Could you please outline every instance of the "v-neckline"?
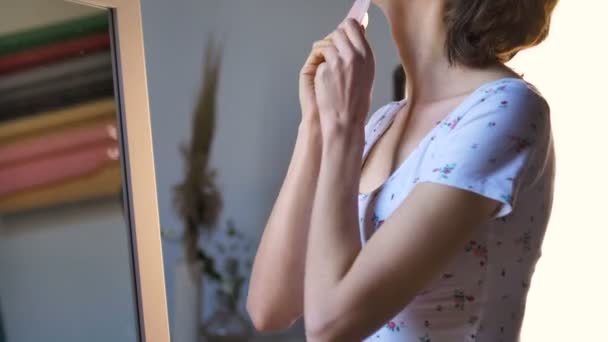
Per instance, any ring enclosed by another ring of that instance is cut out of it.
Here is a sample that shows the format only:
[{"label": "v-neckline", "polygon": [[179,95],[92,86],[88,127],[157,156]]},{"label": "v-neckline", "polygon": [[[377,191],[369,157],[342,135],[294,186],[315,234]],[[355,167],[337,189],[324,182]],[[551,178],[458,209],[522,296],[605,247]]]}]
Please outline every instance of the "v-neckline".
[{"label": "v-neckline", "polygon": [[[370,191],[364,192],[359,192],[359,195],[365,197],[369,197],[382,189],[390,181],[394,178],[413,156],[424,143],[435,131],[440,125],[443,122],[450,116],[450,112],[446,117],[433,127],[424,136],[407,156],[389,175],[381,184]],[[373,147],[382,137],[392,125],[398,111],[402,109],[407,104],[406,100],[396,102],[396,108],[391,108],[389,120],[387,124],[383,126],[382,130],[377,133],[375,137],[370,143],[363,157],[362,167],[364,167],[368,157]]]},{"label": "v-neckline", "polygon": [[[421,146],[425,144],[426,140],[431,138],[439,127],[457,113],[466,113],[475,103],[475,96],[481,91],[498,83],[512,81],[514,80],[528,83],[524,80],[519,78],[509,77],[505,77],[481,85],[464,98],[461,102],[433,127],[430,129],[407,156],[389,175],[382,183],[370,191],[364,192],[358,191],[359,197],[369,197],[375,194],[385,187],[387,183],[393,179],[405,166],[409,161],[418,151]],[[361,167],[363,168],[372,149],[375,145],[392,125],[396,115],[407,103],[405,99],[400,101],[394,102],[395,107],[386,112],[389,122],[383,126],[381,130],[375,136],[370,142],[363,155]]]}]

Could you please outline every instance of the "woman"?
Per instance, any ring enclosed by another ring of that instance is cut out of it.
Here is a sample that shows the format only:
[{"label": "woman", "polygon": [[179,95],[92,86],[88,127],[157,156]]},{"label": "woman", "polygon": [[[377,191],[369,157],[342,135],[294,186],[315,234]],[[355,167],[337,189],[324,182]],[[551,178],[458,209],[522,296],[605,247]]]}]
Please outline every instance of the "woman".
[{"label": "woman", "polygon": [[309,341],[517,341],[524,313],[527,292],[549,218],[552,199],[554,161],[548,105],[536,89],[503,64],[521,50],[538,44],[546,37],[555,0],[375,0],[389,22],[407,76],[406,101],[392,103],[375,112],[366,123],[374,74],[374,58],[361,26],[349,19],[315,46],[301,72],[300,91],[302,118],[291,164],[263,236],[254,265],[247,307],[256,327],[262,331],[282,330],[303,315]]}]

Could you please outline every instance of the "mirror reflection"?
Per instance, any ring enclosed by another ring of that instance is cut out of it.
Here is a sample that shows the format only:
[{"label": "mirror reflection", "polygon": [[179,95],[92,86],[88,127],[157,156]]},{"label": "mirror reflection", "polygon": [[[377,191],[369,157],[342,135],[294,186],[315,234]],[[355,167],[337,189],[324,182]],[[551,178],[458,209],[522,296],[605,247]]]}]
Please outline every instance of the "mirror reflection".
[{"label": "mirror reflection", "polygon": [[56,341],[72,342],[89,341],[138,341],[139,337],[129,224],[123,203],[123,166],[121,162],[121,140],[115,94],[116,77],[113,66],[109,12],[64,1],[28,0],[4,0],[0,17],[0,342]]}]

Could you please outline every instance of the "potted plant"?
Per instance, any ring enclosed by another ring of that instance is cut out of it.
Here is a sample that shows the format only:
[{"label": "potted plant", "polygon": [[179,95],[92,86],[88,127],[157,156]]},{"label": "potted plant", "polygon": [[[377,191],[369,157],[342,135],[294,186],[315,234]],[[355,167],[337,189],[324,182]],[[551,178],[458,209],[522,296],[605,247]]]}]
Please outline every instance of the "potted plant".
[{"label": "potted plant", "polygon": [[208,341],[221,342],[242,342],[248,340],[252,333],[251,324],[243,316],[239,310],[239,306],[245,280],[251,266],[251,262],[249,253],[251,245],[242,232],[237,229],[233,221],[229,220],[225,228],[221,232],[225,234],[215,234],[214,238],[206,245],[215,245],[215,257],[219,262],[219,285],[216,295],[217,300],[215,309],[203,326],[202,333]]}]

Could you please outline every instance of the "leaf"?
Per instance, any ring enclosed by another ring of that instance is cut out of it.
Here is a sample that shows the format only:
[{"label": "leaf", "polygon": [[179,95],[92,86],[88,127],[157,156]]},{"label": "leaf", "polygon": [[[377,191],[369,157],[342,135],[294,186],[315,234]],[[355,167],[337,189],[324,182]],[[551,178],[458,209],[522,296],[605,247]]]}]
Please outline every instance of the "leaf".
[{"label": "leaf", "polygon": [[227,258],[225,266],[227,273],[228,274],[232,276],[238,274],[238,263],[239,263],[237,259],[233,257],[228,257],[230,258]]},{"label": "leaf", "polygon": [[220,273],[217,270],[215,266],[215,260],[211,257],[207,255],[202,251],[199,250],[198,254],[198,258],[203,261],[204,269],[204,273],[208,275],[211,278],[218,281],[221,281],[222,277]]},{"label": "leaf", "polygon": [[234,221],[230,219],[227,223],[227,235],[230,237],[236,236],[238,232],[235,226]]}]

